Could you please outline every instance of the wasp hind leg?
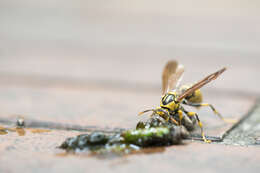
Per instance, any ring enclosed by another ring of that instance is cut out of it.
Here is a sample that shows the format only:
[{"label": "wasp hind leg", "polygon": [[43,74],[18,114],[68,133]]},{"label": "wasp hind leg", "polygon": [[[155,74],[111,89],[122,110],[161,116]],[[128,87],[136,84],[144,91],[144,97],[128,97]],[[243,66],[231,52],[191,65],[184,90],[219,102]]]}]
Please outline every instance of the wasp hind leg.
[{"label": "wasp hind leg", "polygon": [[228,123],[236,123],[237,121],[238,120],[225,118],[212,106],[214,105],[207,103],[194,103],[186,101],[183,101],[183,104],[185,104],[189,106],[197,107],[197,108],[199,107],[206,106],[210,107],[213,112],[221,119],[225,122]]},{"label": "wasp hind leg", "polygon": [[182,110],[178,110],[179,122],[180,126],[182,124],[183,114]]},{"label": "wasp hind leg", "polygon": [[199,126],[201,130],[201,135],[204,141],[204,142],[209,143],[211,143],[211,140],[206,139],[203,129],[203,127],[202,123],[199,118],[197,114],[198,113],[193,112],[189,112],[184,110],[185,114],[189,116],[190,117],[196,116],[195,117]]}]

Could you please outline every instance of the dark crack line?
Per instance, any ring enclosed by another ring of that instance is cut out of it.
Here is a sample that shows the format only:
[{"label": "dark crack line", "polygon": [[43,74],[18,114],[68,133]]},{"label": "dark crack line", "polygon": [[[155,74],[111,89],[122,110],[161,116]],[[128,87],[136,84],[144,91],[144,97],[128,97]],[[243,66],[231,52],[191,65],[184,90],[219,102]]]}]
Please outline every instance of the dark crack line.
[{"label": "dark crack line", "polygon": [[[107,127],[104,128],[96,126],[82,126],[74,124],[67,124],[51,122],[39,121],[40,120],[25,119],[25,128],[44,128],[54,130],[73,130],[83,132],[90,132],[97,131],[110,134],[113,133],[119,133],[126,130],[130,130],[130,129],[118,127],[111,128]],[[0,118],[0,123],[11,125],[15,125],[16,124],[16,120],[12,120],[3,118]],[[191,134],[191,136],[187,139],[192,140],[204,141],[203,140],[200,134]],[[213,136],[206,136],[207,138],[208,139],[215,142],[221,142],[222,140],[222,138]]]},{"label": "dark crack line", "polygon": [[260,98],[258,98],[255,103],[254,106],[252,106],[250,110],[243,116],[242,117],[240,120],[224,133],[221,138],[222,138],[222,142],[223,141],[225,137],[229,135],[231,131],[232,131],[245,121],[247,119],[251,116],[260,105]]},{"label": "dark crack line", "polygon": [[[73,130],[77,131],[88,132],[99,131],[105,133],[115,133],[120,132],[128,129],[122,128],[116,128],[118,127],[113,128],[109,128],[107,127],[103,128],[96,126],[83,126],[72,124],[67,124],[51,122],[47,122],[34,120],[26,119],[25,122],[25,128],[43,128],[59,130]],[[16,121],[8,120],[9,119],[0,118],[0,123],[12,125],[16,125]]]},{"label": "dark crack line", "polygon": [[[212,141],[213,142],[222,142],[223,140],[223,138],[215,136],[209,136],[205,135],[205,136],[207,139]],[[192,134],[190,135],[192,136],[187,139],[199,141],[204,141],[200,134]]]}]

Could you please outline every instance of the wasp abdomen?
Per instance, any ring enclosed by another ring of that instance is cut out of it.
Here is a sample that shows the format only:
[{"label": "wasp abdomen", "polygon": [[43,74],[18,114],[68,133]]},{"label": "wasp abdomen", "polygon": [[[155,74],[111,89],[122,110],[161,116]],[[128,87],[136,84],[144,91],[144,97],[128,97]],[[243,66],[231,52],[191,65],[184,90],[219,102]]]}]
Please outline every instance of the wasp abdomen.
[{"label": "wasp abdomen", "polygon": [[[203,99],[203,97],[200,89],[199,89],[197,90],[196,90],[191,94],[184,98],[189,102],[194,103],[202,103]],[[192,86],[188,85],[182,85],[180,89],[182,93],[184,92]]]}]

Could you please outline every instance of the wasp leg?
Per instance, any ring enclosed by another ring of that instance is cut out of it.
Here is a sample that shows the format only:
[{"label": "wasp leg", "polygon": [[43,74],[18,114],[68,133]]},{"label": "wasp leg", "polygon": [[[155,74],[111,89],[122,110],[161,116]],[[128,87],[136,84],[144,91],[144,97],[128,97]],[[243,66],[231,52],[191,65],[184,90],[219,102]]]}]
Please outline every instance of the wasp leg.
[{"label": "wasp leg", "polygon": [[168,122],[169,120],[170,119],[174,124],[179,125],[179,123],[170,115],[169,111],[164,110],[166,109],[157,108],[155,111],[156,115],[157,114],[163,118]]},{"label": "wasp leg", "polygon": [[163,109],[157,108],[159,109],[156,109],[154,113],[157,114],[168,122],[170,117],[169,112]]},{"label": "wasp leg", "polygon": [[178,121],[175,120],[170,114],[167,110],[159,108],[155,108],[157,109],[152,109],[146,110],[142,112],[141,112],[137,115],[141,115],[147,112],[151,111],[154,112],[150,115],[152,116],[156,114],[157,114],[168,122],[170,119],[174,124],[179,125]]},{"label": "wasp leg", "polygon": [[185,100],[184,102],[183,100],[183,104],[185,104],[189,106],[198,107],[205,106],[209,106],[214,113],[221,119],[225,122],[228,123],[236,123],[237,121],[235,119],[231,119],[225,118],[213,107],[214,106],[208,103],[195,103],[189,102]]},{"label": "wasp leg", "polygon": [[179,119],[179,123],[181,126],[182,123],[181,122],[183,118],[183,114],[182,110],[178,110]]},{"label": "wasp leg", "polygon": [[193,112],[189,112],[183,109],[185,113],[186,114],[191,117],[194,116],[195,116],[196,119],[199,126],[201,130],[201,135],[204,141],[204,142],[209,143],[211,142],[211,140],[207,140],[204,133],[203,128],[202,122],[200,120],[197,114],[198,113]]},{"label": "wasp leg", "polygon": [[177,125],[181,125],[172,117],[170,117],[170,120]]}]

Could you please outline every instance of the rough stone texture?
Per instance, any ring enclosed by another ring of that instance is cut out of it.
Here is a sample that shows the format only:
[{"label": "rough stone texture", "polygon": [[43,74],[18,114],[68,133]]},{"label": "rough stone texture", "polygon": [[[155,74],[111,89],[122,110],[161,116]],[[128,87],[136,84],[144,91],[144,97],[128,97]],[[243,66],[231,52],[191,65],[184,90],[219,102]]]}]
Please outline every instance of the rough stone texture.
[{"label": "rough stone texture", "polygon": [[247,118],[235,127],[225,139],[222,144],[237,145],[245,146],[252,145],[260,145],[260,105],[259,101],[258,101],[254,108],[250,113],[248,118]]}]

